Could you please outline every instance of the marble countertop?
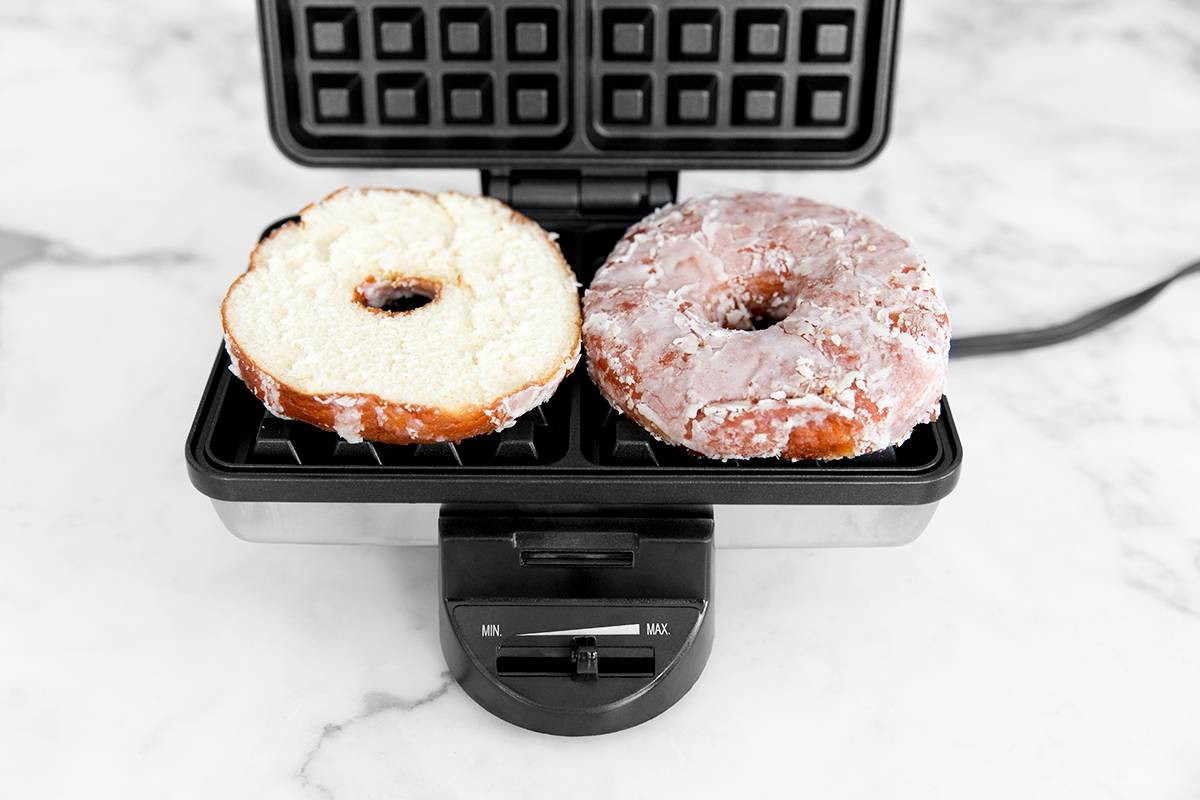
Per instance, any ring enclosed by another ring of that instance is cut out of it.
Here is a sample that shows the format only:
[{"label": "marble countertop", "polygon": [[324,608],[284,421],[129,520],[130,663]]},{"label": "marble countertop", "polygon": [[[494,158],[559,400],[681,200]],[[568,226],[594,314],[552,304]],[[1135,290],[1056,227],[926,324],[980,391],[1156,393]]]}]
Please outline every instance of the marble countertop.
[{"label": "marble countertop", "polygon": [[[471,172],[313,170],[291,164],[273,148],[266,131],[252,4],[244,2],[10,0],[0,12],[0,468],[0,795],[33,798],[315,798],[594,797],[1063,797],[1200,798],[1200,280],[1177,285],[1136,316],[1084,340],[1032,353],[954,363],[949,390],[967,455],[961,481],[919,541],[899,549],[720,551],[717,649],[694,691],[656,721],[619,734],[575,741],[528,733],[488,716],[448,680],[436,636],[434,551],[422,548],[250,545],[231,537],[185,475],[181,448],[220,333],[215,308],[262,225],[345,183],[478,190]],[[680,194],[730,187],[782,189],[857,208],[906,233],[923,249],[944,287],[959,335],[1055,320],[1141,286],[1200,253],[1200,5],[1188,0],[969,3],[923,0],[906,4],[892,139],[878,160],[851,173],[686,173]]]}]

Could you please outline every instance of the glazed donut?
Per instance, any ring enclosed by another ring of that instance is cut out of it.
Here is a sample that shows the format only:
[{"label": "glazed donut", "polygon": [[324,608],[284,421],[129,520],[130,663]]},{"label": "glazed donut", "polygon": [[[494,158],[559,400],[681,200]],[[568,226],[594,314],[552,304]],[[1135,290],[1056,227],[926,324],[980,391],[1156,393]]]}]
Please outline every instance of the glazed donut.
[{"label": "glazed donut", "polygon": [[[557,246],[538,225],[491,198],[382,189],[341,190],[302,211],[299,220],[276,229],[252,252],[249,269],[232,284],[220,310],[232,369],[274,414],[304,421],[337,433],[351,443],[365,439],[396,444],[453,441],[503,428],[550,397],[580,356],[580,315],[576,279]],[[416,296],[430,299],[422,306],[401,311],[396,303]]]},{"label": "glazed donut", "polygon": [[864,454],[906,441],[917,424],[937,419],[947,370],[951,326],[946,309],[924,261],[903,238],[859,214],[804,199],[766,193],[699,197],[655,212],[630,229],[598,271],[584,297],[584,343],[590,376],[608,402],[659,438],[712,459],[775,457],[825,460]]}]

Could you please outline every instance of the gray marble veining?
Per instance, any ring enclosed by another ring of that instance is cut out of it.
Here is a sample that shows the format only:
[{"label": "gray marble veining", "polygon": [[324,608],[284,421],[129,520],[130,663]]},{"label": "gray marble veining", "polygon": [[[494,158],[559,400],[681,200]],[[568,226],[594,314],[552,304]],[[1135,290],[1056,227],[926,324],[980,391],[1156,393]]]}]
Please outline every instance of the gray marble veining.
[{"label": "gray marble veining", "polygon": [[[231,538],[183,473],[182,442],[218,340],[217,303],[264,225],[345,183],[478,190],[471,172],[304,170],[275,151],[266,131],[252,2],[6,0],[0,21],[0,513],[0,795],[19,797],[209,798],[526,797],[568,791],[574,796],[1085,797],[1193,799],[1200,795],[1200,491],[1200,282],[1180,283],[1135,316],[1089,338],[1043,351],[953,364],[950,391],[967,456],[962,480],[917,543],[893,550],[722,551],[718,568],[717,646],[707,671],[683,702],[649,725],[593,740],[554,739],[513,728],[487,715],[446,679],[436,636],[434,556],[428,548],[252,546]],[[736,187],[788,190],[859,209],[913,238],[942,282],[958,335],[1053,321],[1145,284],[1200,253],[1200,10],[1195,0],[912,1],[905,5],[892,139],[878,160],[851,172],[684,174],[680,194]]]}]

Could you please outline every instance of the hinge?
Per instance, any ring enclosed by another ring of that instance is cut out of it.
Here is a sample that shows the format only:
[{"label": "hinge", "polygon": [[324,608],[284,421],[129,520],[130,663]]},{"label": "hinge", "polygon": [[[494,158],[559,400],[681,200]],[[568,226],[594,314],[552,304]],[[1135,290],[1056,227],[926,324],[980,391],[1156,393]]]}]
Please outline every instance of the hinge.
[{"label": "hinge", "polygon": [[578,171],[564,171],[484,170],[482,174],[483,192],[536,219],[539,212],[573,212],[581,216],[618,216],[636,218],[674,201],[678,175],[674,172],[654,172],[634,174],[586,173]]}]

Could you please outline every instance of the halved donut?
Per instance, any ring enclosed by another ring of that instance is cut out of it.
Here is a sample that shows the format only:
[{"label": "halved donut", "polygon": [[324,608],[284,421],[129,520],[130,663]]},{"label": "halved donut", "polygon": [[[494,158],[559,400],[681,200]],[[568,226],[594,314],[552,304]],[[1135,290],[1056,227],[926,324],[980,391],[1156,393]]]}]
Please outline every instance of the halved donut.
[{"label": "halved donut", "polygon": [[576,279],[555,242],[535,223],[492,198],[386,189],[341,190],[302,210],[300,220],[278,228],[251,253],[250,268],[233,283],[222,305],[222,321],[233,370],[272,412],[336,432],[348,441],[370,440],[393,443],[455,441],[508,427],[520,416],[549,398],[580,356],[580,315]]}]

